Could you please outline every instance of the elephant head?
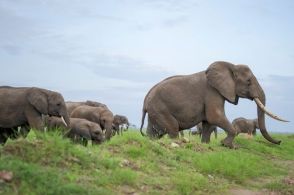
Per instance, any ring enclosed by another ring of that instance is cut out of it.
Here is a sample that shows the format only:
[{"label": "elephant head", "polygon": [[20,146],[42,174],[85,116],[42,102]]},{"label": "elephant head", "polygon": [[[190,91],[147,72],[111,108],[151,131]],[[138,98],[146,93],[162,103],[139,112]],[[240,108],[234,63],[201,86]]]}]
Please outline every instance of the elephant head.
[{"label": "elephant head", "polygon": [[32,88],[30,89],[29,89],[27,97],[28,101],[35,110],[44,115],[54,116],[61,117],[61,118],[67,127],[70,123],[70,120],[67,111],[65,103],[63,97],[60,93],[48,90],[37,88]]},{"label": "elephant head", "polygon": [[89,131],[91,139],[93,143],[97,144],[101,144],[105,139],[105,136],[100,126],[101,125],[99,125],[95,123],[90,123],[89,125],[90,133]]},{"label": "elephant head", "polygon": [[210,65],[206,71],[207,79],[208,84],[214,88],[228,101],[233,104],[237,104],[239,97],[250,99],[255,101],[257,105],[258,125],[262,134],[264,138],[271,142],[279,145],[281,141],[276,140],[271,137],[268,133],[265,124],[265,113],[277,120],[286,121],[274,115],[265,109],[265,101],[266,101],[264,92],[253,73],[248,66],[244,65],[234,65],[230,63],[221,61],[217,61]]},{"label": "elephant head", "polygon": [[105,135],[106,135],[106,139],[110,139],[110,138],[112,134],[112,129],[113,121],[114,119],[113,114],[110,110],[103,108],[100,108],[104,110],[100,113],[100,122],[102,129],[105,129],[106,130]]}]

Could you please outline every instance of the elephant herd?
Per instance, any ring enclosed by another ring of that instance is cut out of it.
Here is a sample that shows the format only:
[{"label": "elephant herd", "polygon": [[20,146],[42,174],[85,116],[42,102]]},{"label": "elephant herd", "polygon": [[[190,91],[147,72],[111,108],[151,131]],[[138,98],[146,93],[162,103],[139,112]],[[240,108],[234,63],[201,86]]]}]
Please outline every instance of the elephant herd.
[{"label": "elephant herd", "polygon": [[[176,138],[181,131],[194,127],[198,124],[202,124],[201,131],[201,141],[206,143],[210,142],[210,136],[212,132],[216,132],[216,127],[219,127],[226,131],[227,137],[221,141],[222,145],[232,148],[235,148],[233,141],[236,135],[242,133],[255,134],[257,128],[259,129],[263,137],[270,142],[276,144],[280,144],[281,140],[276,140],[269,135],[265,123],[265,114],[277,120],[287,122],[289,122],[268,111],[265,106],[265,95],[263,90],[255,76],[247,65],[235,65],[231,63],[222,61],[215,61],[205,70],[194,74],[173,76],[165,79],[153,86],[146,95],[143,104],[140,132],[144,137],[143,128],[146,114],[148,114],[148,121],[146,133],[151,138],[160,138],[167,134],[172,138]],[[113,116],[113,114],[105,104],[91,101],[79,102],[65,102],[60,93],[44,89],[33,87],[30,88],[24,87],[15,88],[15,87],[4,86],[0,88],[0,143],[5,143],[8,138],[15,138],[21,135],[25,136],[31,128],[38,129],[44,129],[45,126],[50,127],[63,127],[68,130],[64,135],[75,141],[86,144],[88,140],[92,140],[92,143],[102,143],[104,139],[108,140],[115,134],[123,133],[121,127],[124,123],[128,128],[129,124],[128,120],[125,116],[117,115]],[[237,118],[231,123],[226,116],[224,106],[226,101],[233,104],[237,105],[239,98],[246,98],[255,102],[257,106],[257,119],[253,120],[249,120],[244,118]]]},{"label": "elephant herd", "polygon": [[4,144],[8,138],[14,139],[20,136],[25,137],[31,128],[40,130],[56,128],[62,128],[67,131],[63,135],[77,142],[87,146],[88,140],[92,140],[92,143],[98,144],[102,143],[105,139],[109,140],[113,135],[122,133],[122,126],[125,125],[128,130],[129,123],[127,117],[122,115],[114,115],[106,105],[101,103],[92,101],[78,102],[65,102],[62,95],[57,92],[34,87],[18,87],[2,86],[0,89],[0,144]]}]

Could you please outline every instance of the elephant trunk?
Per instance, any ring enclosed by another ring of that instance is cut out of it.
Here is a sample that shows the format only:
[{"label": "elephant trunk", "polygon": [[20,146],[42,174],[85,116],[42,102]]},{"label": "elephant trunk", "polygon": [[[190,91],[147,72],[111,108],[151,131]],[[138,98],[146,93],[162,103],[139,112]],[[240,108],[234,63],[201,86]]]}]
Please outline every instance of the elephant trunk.
[{"label": "elephant trunk", "polygon": [[107,140],[111,140],[110,139],[112,135],[112,123],[110,124],[106,124],[104,127],[105,131],[106,129],[105,133],[105,137]]},{"label": "elephant trunk", "polygon": [[[265,139],[272,143],[276,144],[280,144],[281,142],[280,140],[276,140],[271,137],[268,133],[265,124],[265,113],[261,107],[257,104],[257,108],[258,122],[259,128],[261,133]],[[262,104],[265,105],[265,95],[261,87],[257,81],[255,78],[258,94],[257,100],[258,98]]]}]

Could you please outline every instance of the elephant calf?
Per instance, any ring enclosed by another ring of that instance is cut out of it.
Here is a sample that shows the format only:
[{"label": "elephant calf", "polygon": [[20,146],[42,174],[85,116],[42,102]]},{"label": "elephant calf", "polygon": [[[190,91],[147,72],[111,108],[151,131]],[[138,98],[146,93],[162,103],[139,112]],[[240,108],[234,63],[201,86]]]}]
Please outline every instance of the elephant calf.
[{"label": "elephant calf", "polygon": [[256,119],[248,119],[241,117],[234,119],[232,123],[235,128],[237,132],[237,134],[242,133],[246,133],[250,135],[256,135],[256,129],[259,129],[258,120]]},{"label": "elephant calf", "polygon": [[[105,137],[99,124],[89,121],[85,119],[74,118],[70,118],[70,125],[71,126],[67,127],[68,131],[65,133],[65,137],[67,137],[71,139],[75,142],[80,143],[83,145],[87,146],[88,140],[92,140],[92,143],[97,144],[101,144],[105,139]],[[45,117],[45,122],[49,128],[63,127],[66,128],[65,126],[62,122],[58,117]]]}]

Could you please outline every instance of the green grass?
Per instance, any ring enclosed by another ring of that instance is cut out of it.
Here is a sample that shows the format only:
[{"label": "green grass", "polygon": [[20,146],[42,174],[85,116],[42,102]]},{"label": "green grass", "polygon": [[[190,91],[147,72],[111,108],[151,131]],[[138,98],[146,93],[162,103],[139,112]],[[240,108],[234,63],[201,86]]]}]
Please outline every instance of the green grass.
[{"label": "green grass", "polygon": [[[213,138],[211,144],[201,144],[197,136],[185,136],[191,140],[187,143],[182,139],[172,140],[166,137],[159,140],[152,140],[141,136],[138,131],[132,131],[124,132],[123,136],[115,136],[110,141],[98,146],[89,144],[87,148],[77,144],[73,144],[70,140],[62,138],[61,134],[57,131],[36,135],[32,130],[26,139],[9,140],[4,146],[0,146],[0,171],[4,170],[13,172],[13,178],[11,182],[0,182],[0,194],[130,194],[134,193],[143,194],[226,194],[231,189],[247,189],[255,191],[265,190],[270,191],[276,191],[282,194],[294,194],[293,184],[286,183],[285,179],[294,181],[294,135],[288,135],[276,134],[272,136],[282,140],[282,144],[278,146],[266,142],[260,135],[250,140],[240,136],[235,141],[240,147],[237,151],[220,146],[220,137],[217,141]],[[180,147],[172,148],[171,143],[176,142]]]}]

